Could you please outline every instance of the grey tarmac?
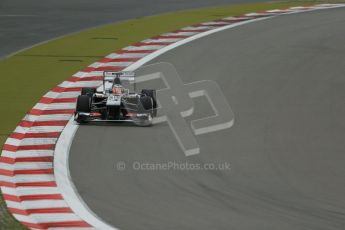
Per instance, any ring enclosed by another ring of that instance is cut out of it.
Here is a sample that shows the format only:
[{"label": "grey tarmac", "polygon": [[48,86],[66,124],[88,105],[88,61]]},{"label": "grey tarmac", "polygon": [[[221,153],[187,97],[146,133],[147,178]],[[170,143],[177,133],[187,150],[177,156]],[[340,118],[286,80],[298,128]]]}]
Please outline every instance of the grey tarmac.
[{"label": "grey tarmac", "polygon": [[[72,179],[80,195],[92,211],[105,221],[121,229],[187,229],[292,230],[345,230],[345,166],[345,102],[345,9],[332,9],[291,15],[286,15],[248,24],[211,35],[179,47],[155,59],[150,63],[167,62],[175,66],[185,84],[201,80],[212,80],[218,83],[235,115],[234,126],[226,130],[195,136],[202,152],[196,156],[185,157],[167,123],[163,123],[147,128],[119,125],[85,125],[78,129],[70,153],[70,167]],[[229,162],[232,170],[138,170],[133,168],[134,162],[149,163],[174,162],[196,164]],[[195,103],[195,112],[189,120],[203,117],[209,113],[210,107],[199,98]],[[126,169],[116,170],[117,162],[124,162]]]}]

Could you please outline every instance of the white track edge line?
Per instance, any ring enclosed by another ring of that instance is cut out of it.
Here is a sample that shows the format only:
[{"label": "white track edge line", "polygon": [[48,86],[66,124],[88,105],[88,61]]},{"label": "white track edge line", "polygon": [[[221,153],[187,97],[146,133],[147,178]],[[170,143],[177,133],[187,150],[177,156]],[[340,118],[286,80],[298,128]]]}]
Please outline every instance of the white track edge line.
[{"label": "white track edge line", "polygon": [[92,226],[98,229],[107,230],[118,230],[102,220],[95,214],[88,207],[83,200],[79,195],[75,186],[72,181],[68,165],[69,154],[73,139],[78,127],[74,122],[74,118],[72,117],[61,134],[56,146],[54,160],[54,173],[56,182],[59,189],[64,199],[68,205],[73,211],[77,215]]}]

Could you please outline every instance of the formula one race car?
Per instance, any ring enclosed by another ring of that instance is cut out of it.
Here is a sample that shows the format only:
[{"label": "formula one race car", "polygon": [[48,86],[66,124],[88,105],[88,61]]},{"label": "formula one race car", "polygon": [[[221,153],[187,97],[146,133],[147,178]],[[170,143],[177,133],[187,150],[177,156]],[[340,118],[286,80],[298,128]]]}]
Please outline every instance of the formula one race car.
[{"label": "formula one race car", "polygon": [[[152,120],[157,114],[157,110],[156,91],[151,89],[145,89],[141,90],[141,93],[136,93],[135,72],[122,72],[104,71],[103,76],[103,85],[98,88],[82,88],[81,95],[78,96],[76,105],[75,118],[74,118],[77,123],[82,123],[103,121],[120,122],[132,122],[137,125],[144,126],[152,125]],[[133,88],[133,91],[132,91],[128,88]],[[128,87],[125,87],[126,82]]]}]

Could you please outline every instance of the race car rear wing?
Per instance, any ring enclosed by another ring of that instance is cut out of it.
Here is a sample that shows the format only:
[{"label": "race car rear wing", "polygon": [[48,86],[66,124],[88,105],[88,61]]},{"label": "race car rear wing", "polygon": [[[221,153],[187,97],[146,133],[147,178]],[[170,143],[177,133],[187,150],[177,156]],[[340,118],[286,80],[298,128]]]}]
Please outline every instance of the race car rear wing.
[{"label": "race car rear wing", "polygon": [[[133,72],[127,71],[115,72],[117,71],[104,71],[103,74],[103,92],[106,92],[107,87],[109,89],[114,82],[117,77],[119,78],[122,83],[122,84],[126,82],[127,82],[127,88],[129,85],[133,85],[131,86],[134,87],[134,91],[136,91],[135,76],[137,75]],[[125,84],[124,86],[126,86]]]},{"label": "race car rear wing", "polygon": [[119,77],[121,81],[122,80],[129,81],[134,81],[135,79],[135,73],[130,71],[117,72],[113,71],[104,71],[103,73],[104,81],[113,82],[116,77]]}]

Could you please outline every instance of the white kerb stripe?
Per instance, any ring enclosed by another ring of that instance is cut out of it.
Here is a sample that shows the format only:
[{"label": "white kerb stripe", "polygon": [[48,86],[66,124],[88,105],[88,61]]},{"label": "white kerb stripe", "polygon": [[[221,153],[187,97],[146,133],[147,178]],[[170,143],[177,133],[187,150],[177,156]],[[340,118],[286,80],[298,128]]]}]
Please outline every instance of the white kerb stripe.
[{"label": "white kerb stripe", "polygon": [[344,7],[345,5],[345,4],[319,4],[314,7],[330,8]]},{"label": "white kerb stripe", "polygon": [[114,66],[125,67],[131,65],[129,64],[133,64],[133,62],[106,62],[104,63],[98,62],[91,64],[89,67],[97,68],[107,66]]},{"label": "white kerb stripe", "polygon": [[39,126],[27,127],[17,126],[14,132],[21,133],[34,133],[51,132],[61,132],[64,128],[64,126]]},{"label": "white kerb stripe", "polygon": [[146,46],[129,46],[124,48],[124,50],[134,51],[136,50],[140,51],[139,50],[141,51],[142,50],[158,50],[164,47],[164,45],[148,45]]},{"label": "white kerb stripe", "polygon": [[273,10],[268,10],[265,12],[272,13],[279,13],[281,14],[292,11],[288,9],[285,10],[275,9]]},{"label": "white kerb stripe", "polygon": [[103,71],[99,71],[83,72],[82,71],[78,72],[79,73],[73,75],[73,77],[83,78],[88,77],[94,76],[95,77],[102,77],[103,75]]},{"label": "white kerb stripe", "polygon": [[100,84],[101,82],[101,80],[96,80],[98,81],[81,81],[75,82],[65,81],[60,84],[59,83],[59,87],[69,88],[80,87],[78,88],[89,87],[94,87]]},{"label": "white kerb stripe", "polygon": [[49,98],[76,98],[79,94],[80,96],[80,92],[60,92],[62,93],[54,92],[51,91],[47,93],[44,96],[44,97]]},{"label": "white kerb stripe", "polygon": [[250,17],[245,17],[241,16],[243,17],[230,17],[222,18],[225,20],[248,20],[252,18]]},{"label": "white kerb stripe", "polygon": [[201,23],[201,25],[206,25],[204,26],[213,25],[224,25],[224,24],[228,25],[230,23],[224,22],[211,22],[213,21],[209,22]]},{"label": "white kerb stripe", "polygon": [[65,114],[47,115],[33,115],[27,114],[23,119],[23,120],[28,121],[45,121],[62,120],[69,120],[71,116],[70,114]]},{"label": "white kerb stripe", "polygon": [[194,35],[200,32],[187,32],[179,31],[181,32],[166,33],[165,33],[160,36],[186,36],[186,37]]},{"label": "white kerb stripe", "polygon": [[52,174],[34,174],[28,175],[24,174],[22,175],[8,176],[4,176],[0,175],[0,181],[3,181],[13,183],[23,183],[40,182],[51,182],[56,180]]},{"label": "white kerb stripe", "polygon": [[42,157],[53,156],[54,152],[54,150],[23,150],[14,152],[3,150],[2,152],[2,156],[11,158],[26,157]]},{"label": "white kerb stripe", "polygon": [[14,214],[15,217],[20,221],[32,223],[35,221],[34,223],[43,223],[67,221],[81,221],[82,219],[75,214],[71,213],[52,213],[48,214],[32,214],[27,216],[25,215]]},{"label": "white kerb stripe", "polygon": [[[13,164],[1,163],[0,164],[0,169],[11,170],[28,170],[47,169],[52,169],[53,166],[51,162],[17,162]],[[18,175],[15,176],[18,177],[23,176],[20,174]],[[23,174],[24,177],[24,175],[26,176],[28,175]]]},{"label": "white kerb stripe", "polygon": [[34,145],[51,144],[55,144],[57,140],[57,138],[24,138],[22,139],[8,138],[5,143],[6,144],[12,145],[15,146],[21,146]]},{"label": "white kerb stripe", "polygon": [[195,27],[185,27],[181,29],[183,30],[207,30],[214,29],[214,27],[212,26],[199,26]]},{"label": "white kerb stripe", "polygon": [[162,42],[171,43],[181,40],[183,38],[162,38],[158,39],[147,39],[141,42],[146,43],[154,43],[158,42],[158,43]]},{"label": "white kerb stripe", "polygon": [[147,55],[148,54],[142,53],[125,53],[121,54],[113,53],[111,54],[106,56],[106,58],[112,59],[121,58],[141,58]]},{"label": "white kerb stripe", "polygon": [[75,103],[52,103],[48,104],[38,103],[32,108],[42,110],[47,110],[64,109],[75,109]]},{"label": "white kerb stripe", "polygon": [[36,200],[38,201],[26,201],[18,202],[10,201],[6,201],[7,206],[11,208],[24,209],[24,210],[29,209],[34,209],[53,208],[57,208],[68,207],[67,203],[63,200],[46,200],[42,201]]},{"label": "white kerb stripe", "polygon": [[40,195],[55,194],[60,194],[60,192],[58,188],[56,187],[18,187],[16,188],[2,187],[2,193],[4,194],[8,194],[18,196]]}]

